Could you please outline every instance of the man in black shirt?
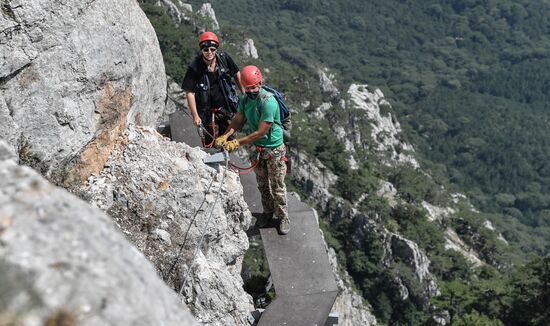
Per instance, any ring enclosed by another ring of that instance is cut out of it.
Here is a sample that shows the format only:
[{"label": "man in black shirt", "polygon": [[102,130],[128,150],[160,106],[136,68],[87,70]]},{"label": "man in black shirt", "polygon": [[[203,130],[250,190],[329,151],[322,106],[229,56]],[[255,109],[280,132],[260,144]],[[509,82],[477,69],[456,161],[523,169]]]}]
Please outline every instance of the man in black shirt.
[{"label": "man in black shirt", "polygon": [[240,70],[229,55],[218,50],[220,43],[218,38],[213,32],[203,32],[199,38],[199,45],[201,52],[190,65],[185,75],[182,87],[186,92],[187,99],[195,126],[203,125],[214,138],[206,134],[204,141],[205,147],[212,147],[215,138],[226,130],[237,108],[239,99],[235,90],[235,83],[242,93],[245,93],[240,81]]}]

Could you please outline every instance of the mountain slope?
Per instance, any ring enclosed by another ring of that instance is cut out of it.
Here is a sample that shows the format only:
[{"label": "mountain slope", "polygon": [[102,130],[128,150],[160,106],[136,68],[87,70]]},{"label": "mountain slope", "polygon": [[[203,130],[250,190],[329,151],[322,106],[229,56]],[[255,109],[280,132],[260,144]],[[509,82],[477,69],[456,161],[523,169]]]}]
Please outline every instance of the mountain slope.
[{"label": "mountain slope", "polygon": [[[324,65],[337,74],[337,85],[346,88],[350,82],[367,82],[382,89],[393,106],[405,132],[405,138],[415,145],[421,160],[436,174],[449,179],[459,190],[468,194],[483,211],[494,214],[492,218],[513,243],[529,253],[546,254],[550,246],[550,223],[549,216],[550,170],[543,166],[550,158],[546,130],[549,121],[550,59],[550,4],[546,1],[460,1],[444,0],[419,2],[403,1],[353,1],[299,0],[257,1],[240,0],[231,2],[211,1],[218,13],[222,30],[241,29],[247,37],[253,37],[265,63],[275,66],[288,61],[305,70]],[[296,87],[307,88],[307,78],[302,78],[292,87],[274,80],[287,90]],[[307,93],[314,105],[319,96]],[[188,1],[195,5],[201,1]]]}]

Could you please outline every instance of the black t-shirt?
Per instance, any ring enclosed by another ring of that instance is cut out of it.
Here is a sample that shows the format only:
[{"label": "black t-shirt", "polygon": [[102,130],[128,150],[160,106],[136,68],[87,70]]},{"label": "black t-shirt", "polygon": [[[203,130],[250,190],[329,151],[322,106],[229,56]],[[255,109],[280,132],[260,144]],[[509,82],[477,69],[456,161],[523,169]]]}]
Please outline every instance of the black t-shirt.
[{"label": "black t-shirt", "polygon": [[[217,70],[222,68],[220,62],[220,56],[223,56],[227,65],[228,74],[232,79],[239,71],[239,69],[230,56],[225,53],[218,53],[216,71],[208,73],[206,64],[202,58],[202,55],[197,56],[189,67],[185,75],[182,87],[185,91],[195,92],[195,97],[198,111],[203,111],[205,107],[212,108],[217,108],[226,106],[221,88]],[[208,89],[207,98],[201,98],[201,89]],[[208,79],[206,81],[205,74]]]}]

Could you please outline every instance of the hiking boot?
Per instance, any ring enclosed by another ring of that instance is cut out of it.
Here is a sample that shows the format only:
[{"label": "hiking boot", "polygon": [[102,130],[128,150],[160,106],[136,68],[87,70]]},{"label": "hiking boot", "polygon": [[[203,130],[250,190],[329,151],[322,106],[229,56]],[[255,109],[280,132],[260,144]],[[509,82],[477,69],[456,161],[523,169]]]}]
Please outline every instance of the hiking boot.
[{"label": "hiking boot", "polygon": [[265,227],[272,218],[273,217],[273,213],[265,213],[265,212],[261,214],[256,221],[255,225],[259,228]]},{"label": "hiking boot", "polygon": [[279,234],[284,235],[288,234],[290,230],[290,222],[288,217],[281,219],[278,230],[279,232]]}]

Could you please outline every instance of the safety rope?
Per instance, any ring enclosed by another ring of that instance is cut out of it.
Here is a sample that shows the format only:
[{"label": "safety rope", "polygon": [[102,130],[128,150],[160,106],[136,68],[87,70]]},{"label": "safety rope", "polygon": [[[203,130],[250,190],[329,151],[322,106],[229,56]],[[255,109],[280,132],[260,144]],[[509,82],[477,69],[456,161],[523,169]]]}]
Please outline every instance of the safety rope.
[{"label": "safety rope", "polygon": [[164,277],[166,280],[170,276],[173,270],[179,261],[186,243],[189,231],[202,207],[206,201],[207,196],[205,195],[209,193],[214,180],[214,176],[211,177],[208,187],[206,191],[203,199],[199,207],[194,213],[188,226],[187,229],[184,234],[184,238],[182,243],[179,248],[178,255],[177,253],[176,259],[169,270],[169,271]]},{"label": "safety rope", "polygon": [[[197,128],[198,133],[201,138],[202,143],[203,142],[203,147],[204,145],[204,141],[203,141],[204,137],[204,133],[209,136],[213,139],[215,139],[215,138],[206,128],[202,122],[201,123]],[[171,99],[176,105],[177,106],[184,106],[178,103],[179,100],[175,99],[169,95],[166,96]],[[189,117],[190,117],[193,122],[193,118],[191,114],[184,109],[183,109],[179,111],[181,111]],[[202,132],[202,136],[201,134]]]},{"label": "safety rope", "polygon": [[258,151],[256,159],[254,164],[249,167],[243,168],[244,167],[240,167],[232,163],[229,163],[229,165],[232,169],[233,171],[238,172],[239,175],[245,175],[250,173],[256,168],[259,163],[260,155],[261,153]]},{"label": "safety rope", "polygon": [[216,134],[215,117],[215,113],[219,111],[219,109],[212,109],[211,112],[211,117],[212,134],[209,134],[212,140],[210,144],[206,145],[204,139],[205,138],[201,138],[201,141],[204,148],[211,148],[214,146],[215,142]]},{"label": "safety rope", "polygon": [[[191,262],[188,267],[188,271],[190,271],[195,261],[197,253],[200,249],[208,227],[212,218],[214,209],[219,198],[223,187],[223,183],[228,169],[229,160],[226,160],[226,164],[222,178],[220,182],[220,186],[216,195],[214,202],[211,207],[210,213],[206,224],[201,235],[201,237],[193,255]],[[182,284],[178,293],[181,295],[183,291],[187,277],[187,273],[184,273],[182,280]]]}]

